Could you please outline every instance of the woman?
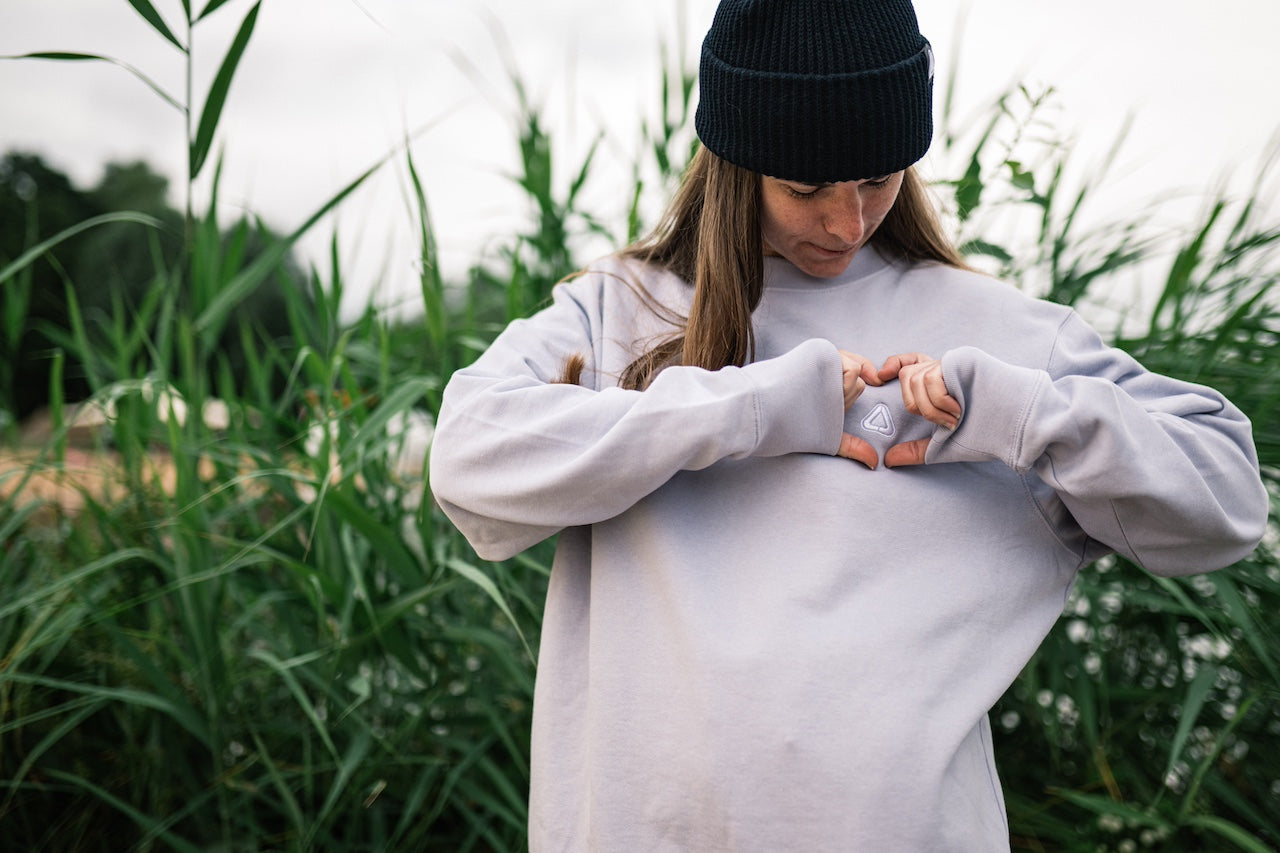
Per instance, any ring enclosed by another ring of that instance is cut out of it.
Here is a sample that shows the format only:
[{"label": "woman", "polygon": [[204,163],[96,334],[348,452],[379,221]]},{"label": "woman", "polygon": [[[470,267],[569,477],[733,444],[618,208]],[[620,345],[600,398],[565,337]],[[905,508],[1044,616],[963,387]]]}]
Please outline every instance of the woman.
[{"label": "woman", "polygon": [[1221,568],[1248,554],[1261,538],[1267,510],[1247,420],[1215,391],[1153,374],[1101,341],[1074,313],[967,270],[941,233],[913,165],[929,148],[933,56],[907,0],[722,0],[703,46],[697,128],[703,146],[656,234],[557,288],[553,306],[511,325],[484,356],[450,380],[431,456],[431,484],[438,501],[485,559],[502,559],[559,532],[543,628],[535,701],[530,846],[535,850],[996,851],[1010,844],[986,715],[1056,621],[1078,569],[1114,550],[1163,575]]}]

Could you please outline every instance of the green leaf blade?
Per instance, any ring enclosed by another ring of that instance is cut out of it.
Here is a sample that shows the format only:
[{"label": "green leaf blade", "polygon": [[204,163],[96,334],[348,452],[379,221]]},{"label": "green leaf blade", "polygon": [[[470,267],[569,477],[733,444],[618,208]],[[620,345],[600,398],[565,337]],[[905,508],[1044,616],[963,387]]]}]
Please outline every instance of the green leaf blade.
[{"label": "green leaf blade", "polygon": [[223,6],[229,0],[211,0],[195,19],[198,22],[203,20]]},{"label": "green leaf blade", "polygon": [[198,175],[207,159],[214,135],[238,65],[252,36],[261,4],[260,0],[250,10],[243,21],[221,65],[207,96],[195,136],[191,143],[189,176],[192,180]]},{"label": "green leaf blade", "polygon": [[188,50],[176,37],[166,24],[161,16],[149,0],[128,0],[131,6],[163,37],[184,53]]},{"label": "green leaf blade", "polygon": [[167,92],[157,83],[132,65],[109,56],[90,53],[59,51],[44,51],[17,55],[0,56],[0,59],[20,60],[25,59],[36,59],[58,61],[100,61],[115,65],[127,71],[146,85],[166,102],[181,112],[186,112],[183,104]]},{"label": "green leaf blade", "polygon": [[162,228],[163,224],[159,220],[145,214],[129,211],[122,211],[93,217],[69,227],[29,249],[5,267],[0,269],[0,287],[19,272],[49,250],[60,243],[84,231],[102,225],[114,222],[132,222],[155,228]]}]

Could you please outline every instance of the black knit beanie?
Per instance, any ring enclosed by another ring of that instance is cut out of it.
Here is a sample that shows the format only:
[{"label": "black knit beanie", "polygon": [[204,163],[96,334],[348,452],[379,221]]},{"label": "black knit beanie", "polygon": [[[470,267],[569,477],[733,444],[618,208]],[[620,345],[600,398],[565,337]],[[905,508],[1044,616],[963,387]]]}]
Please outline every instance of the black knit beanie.
[{"label": "black knit beanie", "polygon": [[695,128],[703,144],[721,158],[752,171],[787,180],[820,183],[877,178],[899,171],[924,157],[932,137],[933,54],[921,32],[910,0],[721,0],[702,48]]}]

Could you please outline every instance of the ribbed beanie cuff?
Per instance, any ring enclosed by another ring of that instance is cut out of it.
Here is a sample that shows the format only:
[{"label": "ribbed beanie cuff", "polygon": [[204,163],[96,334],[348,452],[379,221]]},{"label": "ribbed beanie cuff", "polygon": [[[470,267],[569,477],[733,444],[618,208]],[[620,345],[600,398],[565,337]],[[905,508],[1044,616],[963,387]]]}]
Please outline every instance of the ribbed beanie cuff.
[{"label": "ribbed beanie cuff", "polygon": [[932,84],[934,59],[909,0],[722,0],[703,44],[699,77],[700,97],[694,123],[700,140],[709,150],[731,163],[773,177],[816,184],[881,177],[907,168],[925,155],[932,139]]}]

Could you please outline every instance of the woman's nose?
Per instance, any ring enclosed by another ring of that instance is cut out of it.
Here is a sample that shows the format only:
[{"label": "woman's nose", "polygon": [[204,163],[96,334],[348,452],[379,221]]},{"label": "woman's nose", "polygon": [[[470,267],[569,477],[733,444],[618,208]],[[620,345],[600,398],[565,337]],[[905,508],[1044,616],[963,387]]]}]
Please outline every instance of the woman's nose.
[{"label": "woman's nose", "polygon": [[833,206],[826,218],[825,226],[828,233],[842,241],[846,246],[851,246],[861,241],[864,229],[864,224],[861,197],[858,186],[854,184],[847,187],[841,187],[841,192],[834,195]]}]

